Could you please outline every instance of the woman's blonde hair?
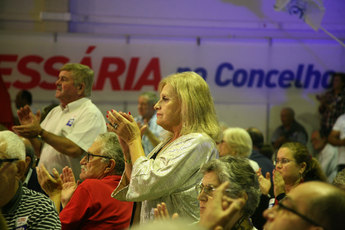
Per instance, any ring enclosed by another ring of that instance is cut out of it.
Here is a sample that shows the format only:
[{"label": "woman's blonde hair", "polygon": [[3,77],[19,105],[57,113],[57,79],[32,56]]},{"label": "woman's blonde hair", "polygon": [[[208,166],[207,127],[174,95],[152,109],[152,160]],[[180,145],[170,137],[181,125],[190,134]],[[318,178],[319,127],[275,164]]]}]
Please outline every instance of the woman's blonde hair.
[{"label": "woman's blonde hair", "polygon": [[168,84],[172,86],[176,93],[181,104],[181,112],[182,126],[181,135],[195,132],[206,133],[217,142],[219,139],[220,129],[215,111],[213,99],[208,86],[204,79],[201,76],[194,72],[183,72],[170,75],[162,80],[159,84],[159,91],[162,91],[163,87]]}]

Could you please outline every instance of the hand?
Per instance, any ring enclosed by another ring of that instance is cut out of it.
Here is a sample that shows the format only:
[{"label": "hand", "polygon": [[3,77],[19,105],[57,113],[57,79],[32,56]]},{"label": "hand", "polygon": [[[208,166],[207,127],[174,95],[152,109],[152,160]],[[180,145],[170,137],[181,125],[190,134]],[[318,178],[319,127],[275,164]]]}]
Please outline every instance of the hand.
[{"label": "hand", "polygon": [[38,136],[42,131],[42,129],[40,125],[40,121],[41,117],[40,111],[39,110],[35,116],[30,110],[29,106],[26,105],[25,107],[20,109],[18,113],[19,115],[20,113],[22,117],[20,120],[21,125],[19,126],[13,126],[13,128],[14,132],[21,136],[28,138],[34,138]]},{"label": "hand", "polygon": [[262,174],[261,169],[260,167],[259,170],[255,173],[257,174],[260,187],[261,192],[263,195],[267,195],[268,194],[271,187],[272,186],[271,183],[270,173],[268,171],[265,176],[265,178]]},{"label": "hand", "polygon": [[17,111],[18,118],[21,125],[25,125],[30,123],[32,122],[31,117],[32,117],[31,115],[33,114],[30,107],[28,105],[24,105],[26,106],[22,107],[19,109]]},{"label": "hand", "polygon": [[38,181],[41,187],[44,191],[44,192],[48,194],[49,198],[50,197],[57,195],[60,195],[62,188],[62,181],[59,175],[59,174],[55,168],[53,170],[53,177],[51,176],[43,164],[41,166],[37,167],[36,168]]},{"label": "hand", "polygon": [[[168,211],[164,202],[160,203],[162,204],[157,204],[157,208],[154,208],[154,212],[155,220],[166,220],[170,219],[170,216]],[[178,218],[180,216],[176,213],[174,213],[171,217],[172,220],[174,220]]]},{"label": "hand", "polygon": [[241,214],[243,206],[245,205],[245,199],[243,198],[232,199],[224,195],[226,189],[229,185],[229,182],[223,182],[214,192],[213,197],[208,196],[208,202],[206,203],[206,207],[203,215],[201,215],[199,224],[204,227],[208,229],[221,229],[226,226],[230,228],[234,225]]},{"label": "hand", "polygon": [[279,194],[284,193],[285,193],[285,183],[283,178],[281,174],[281,173],[276,170],[274,170],[273,173],[274,192],[275,197],[277,197]]},{"label": "hand", "polygon": [[72,169],[66,166],[66,167],[63,168],[63,171],[61,176],[63,184],[62,183],[61,199],[61,203],[63,207],[65,207],[71,198],[73,194],[77,187],[77,183],[76,183],[74,174],[73,173]]},{"label": "hand", "polygon": [[134,120],[134,118],[130,115],[122,112],[118,112],[114,110],[108,111],[107,118],[111,124],[115,125],[116,123],[117,127],[115,128],[111,126],[113,125],[107,124],[109,130],[111,130],[117,134],[122,140],[128,144],[134,141],[135,140],[140,140],[141,143],[141,137],[140,130],[137,124]]}]

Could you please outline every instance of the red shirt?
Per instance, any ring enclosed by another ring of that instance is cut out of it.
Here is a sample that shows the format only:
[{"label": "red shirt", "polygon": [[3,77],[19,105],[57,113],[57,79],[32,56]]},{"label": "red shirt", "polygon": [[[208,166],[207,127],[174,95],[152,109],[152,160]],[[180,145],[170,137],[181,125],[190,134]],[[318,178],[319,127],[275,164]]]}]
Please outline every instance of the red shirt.
[{"label": "red shirt", "polygon": [[119,201],[111,197],[111,193],[117,186],[120,180],[121,176],[117,175],[113,175],[100,179],[87,179],[80,184],[75,191],[71,199],[65,207],[60,213],[60,217],[62,228],[63,230],[68,229],[84,229],[82,230],[91,229],[125,229],[129,227],[132,212],[133,204],[132,202]]}]

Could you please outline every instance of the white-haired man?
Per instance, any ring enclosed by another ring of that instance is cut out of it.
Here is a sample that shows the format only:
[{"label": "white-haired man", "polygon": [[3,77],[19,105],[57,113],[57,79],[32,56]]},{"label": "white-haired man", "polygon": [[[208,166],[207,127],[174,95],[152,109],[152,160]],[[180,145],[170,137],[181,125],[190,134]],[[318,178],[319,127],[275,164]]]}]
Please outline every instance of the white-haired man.
[{"label": "white-haired man", "polygon": [[111,197],[111,193],[117,186],[120,180],[125,166],[123,154],[115,133],[110,132],[99,135],[80,162],[81,168],[80,178],[83,182],[77,186],[72,170],[67,167],[63,168],[62,180],[56,170],[54,170],[54,179],[42,165],[37,170],[38,177],[41,185],[44,190],[54,202],[59,211],[60,203],[64,209],[60,213],[60,218],[63,229],[125,229],[129,227],[132,213],[133,203],[117,200]]},{"label": "white-haired man", "polygon": [[26,188],[22,186],[21,179],[25,172],[25,149],[23,141],[15,134],[10,131],[0,131],[0,138],[0,207],[7,224],[8,229],[61,229],[61,225],[58,214],[55,209],[53,202],[42,194]]}]

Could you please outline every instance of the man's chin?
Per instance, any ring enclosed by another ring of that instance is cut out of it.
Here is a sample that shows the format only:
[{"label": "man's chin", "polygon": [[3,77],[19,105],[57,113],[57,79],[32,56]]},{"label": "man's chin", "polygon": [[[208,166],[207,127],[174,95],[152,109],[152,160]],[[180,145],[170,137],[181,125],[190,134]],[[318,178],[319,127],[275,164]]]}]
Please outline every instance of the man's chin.
[{"label": "man's chin", "polygon": [[59,99],[59,98],[61,94],[61,92],[57,90],[56,90],[55,94],[55,98]]}]

